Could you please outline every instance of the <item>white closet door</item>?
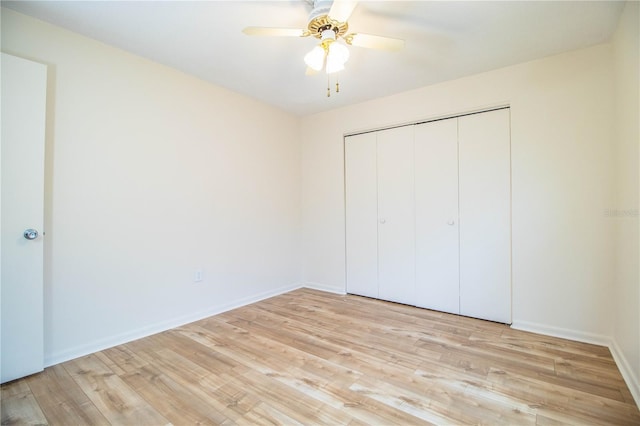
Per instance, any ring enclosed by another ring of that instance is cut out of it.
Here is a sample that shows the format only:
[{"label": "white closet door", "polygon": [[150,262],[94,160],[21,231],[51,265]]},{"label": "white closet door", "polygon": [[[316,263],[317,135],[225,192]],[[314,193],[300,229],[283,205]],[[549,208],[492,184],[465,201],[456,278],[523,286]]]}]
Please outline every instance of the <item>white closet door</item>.
[{"label": "white closet door", "polygon": [[378,297],[378,275],[377,228],[378,224],[377,215],[377,174],[376,133],[363,134],[345,138],[345,180],[346,202],[346,248],[347,292],[370,297]]},{"label": "white closet door", "polygon": [[511,275],[510,242],[511,238],[510,211],[510,122],[508,109],[503,109],[458,118],[459,133],[460,267],[460,314],[506,323],[511,323]]},{"label": "white closet door", "polygon": [[412,305],[415,300],[415,246],[414,177],[413,168],[414,146],[414,125],[378,132],[378,155],[377,159],[378,169],[378,266],[379,298]]},{"label": "white closet door", "polygon": [[458,158],[457,119],[453,118],[419,125],[415,129],[415,181],[416,225],[416,293],[415,304],[421,307],[459,314],[459,271],[458,210]]}]

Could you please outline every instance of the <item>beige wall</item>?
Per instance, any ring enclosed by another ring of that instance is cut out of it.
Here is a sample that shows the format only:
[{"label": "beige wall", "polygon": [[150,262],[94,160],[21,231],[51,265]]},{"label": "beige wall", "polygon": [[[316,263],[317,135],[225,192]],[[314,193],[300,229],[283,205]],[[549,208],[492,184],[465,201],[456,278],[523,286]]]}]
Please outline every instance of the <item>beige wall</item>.
[{"label": "beige wall", "polygon": [[[266,105],[81,36],[4,9],[2,13],[2,51],[49,65],[47,162],[45,296],[45,356],[49,364],[198,318],[229,307],[295,287],[299,284],[299,150],[296,118]],[[193,274],[198,267],[204,271],[203,283],[193,284]]]},{"label": "beige wall", "polygon": [[615,213],[611,218],[615,225],[616,237],[615,244],[616,272],[615,279],[616,287],[615,298],[614,335],[615,342],[618,347],[614,353],[622,354],[617,361],[628,373],[627,381],[635,383],[632,387],[636,400],[640,402],[640,296],[639,207],[640,183],[639,166],[640,144],[640,81],[640,8],[638,2],[628,2],[621,18],[618,29],[613,40],[614,61],[616,76],[616,102],[615,106],[616,118],[615,124],[616,132],[615,158],[616,180],[616,197],[613,206]]},{"label": "beige wall", "polygon": [[373,101],[303,118],[301,125],[302,138],[304,280],[314,286],[341,291],[345,290],[344,234],[343,135],[355,131],[466,112],[499,105],[510,105],[512,118],[513,252],[513,320],[518,327],[590,341],[605,342],[611,336],[612,330],[613,223],[602,214],[613,203],[612,188],[613,105],[611,51],[609,44],[594,47],[436,85]]}]

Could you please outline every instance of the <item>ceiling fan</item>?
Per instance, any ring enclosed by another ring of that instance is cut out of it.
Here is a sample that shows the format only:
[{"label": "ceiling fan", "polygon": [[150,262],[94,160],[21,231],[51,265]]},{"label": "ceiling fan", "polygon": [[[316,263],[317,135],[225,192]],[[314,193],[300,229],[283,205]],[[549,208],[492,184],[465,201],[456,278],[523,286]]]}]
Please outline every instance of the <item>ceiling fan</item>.
[{"label": "ceiling fan", "polygon": [[[338,41],[342,39],[347,45],[392,51],[401,50],[404,46],[404,40],[361,33],[348,33],[349,28],[348,20],[359,1],[355,0],[306,0],[314,6],[309,16],[306,29],[277,28],[265,27],[246,27],[243,31],[246,35],[257,36],[314,37],[320,40],[320,43],[304,56],[304,60],[308,67],[308,74],[324,69],[328,75],[342,70],[349,57],[349,52],[346,46]],[[336,92],[339,92],[339,86],[336,82]],[[330,96],[329,89],[326,96]]]}]

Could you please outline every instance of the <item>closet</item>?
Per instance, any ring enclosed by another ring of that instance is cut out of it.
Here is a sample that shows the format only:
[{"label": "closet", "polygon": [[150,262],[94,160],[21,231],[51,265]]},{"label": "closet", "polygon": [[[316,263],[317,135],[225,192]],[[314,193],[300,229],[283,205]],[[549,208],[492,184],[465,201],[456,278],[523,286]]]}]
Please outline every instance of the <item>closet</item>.
[{"label": "closet", "polygon": [[510,124],[507,108],[345,137],[346,250],[347,292],[447,312],[507,323],[511,322]]}]

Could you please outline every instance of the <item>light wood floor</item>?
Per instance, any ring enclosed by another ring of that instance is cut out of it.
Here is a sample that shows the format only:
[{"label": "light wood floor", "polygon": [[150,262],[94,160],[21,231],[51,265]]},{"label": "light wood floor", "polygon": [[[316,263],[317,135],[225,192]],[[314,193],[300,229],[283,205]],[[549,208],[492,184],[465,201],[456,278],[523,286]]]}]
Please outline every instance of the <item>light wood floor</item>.
[{"label": "light wood floor", "polygon": [[212,424],[438,424],[543,424],[640,424],[640,414],[607,348],[512,330],[508,326],[354,296],[342,296],[304,289],[298,290],[143,339],[48,368],[44,372],[2,386],[2,424],[113,425]]}]

